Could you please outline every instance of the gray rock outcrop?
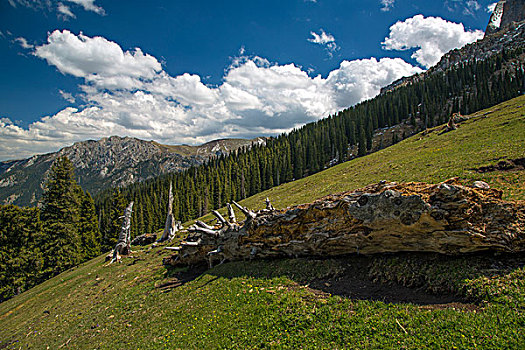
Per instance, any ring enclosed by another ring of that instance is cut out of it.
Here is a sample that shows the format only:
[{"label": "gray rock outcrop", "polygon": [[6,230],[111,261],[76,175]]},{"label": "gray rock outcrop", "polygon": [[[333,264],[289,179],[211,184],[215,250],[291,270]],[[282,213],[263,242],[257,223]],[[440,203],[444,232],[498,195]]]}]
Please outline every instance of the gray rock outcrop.
[{"label": "gray rock outcrop", "polygon": [[525,0],[500,0],[496,5],[491,16],[485,32],[486,35],[490,35],[495,33],[510,25],[510,24],[520,22],[525,20]]}]

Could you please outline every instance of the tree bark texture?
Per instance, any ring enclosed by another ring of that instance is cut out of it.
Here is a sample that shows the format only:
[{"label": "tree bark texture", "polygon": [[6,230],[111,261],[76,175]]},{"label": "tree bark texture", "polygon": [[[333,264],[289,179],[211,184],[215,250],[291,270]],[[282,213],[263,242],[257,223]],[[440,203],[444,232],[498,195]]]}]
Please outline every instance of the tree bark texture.
[{"label": "tree bark texture", "polygon": [[120,255],[128,255],[131,251],[131,241],[130,236],[131,218],[132,210],[134,202],[132,200],[126,209],[124,214],[118,241],[113,252],[113,257],[111,263],[115,262],[115,261],[119,260]]},{"label": "tree bark texture", "polygon": [[328,196],[314,202],[281,210],[264,209],[256,213],[233,202],[246,215],[246,220],[240,224],[229,222],[218,213],[214,212],[221,224],[217,229],[200,222],[188,228],[189,234],[180,246],[171,248],[177,252],[164,260],[165,264],[177,266],[191,265],[206,262],[211,266],[216,259],[221,261],[271,257],[334,256],[349,254],[370,254],[400,252],[434,252],[452,255],[485,251],[520,252],[525,251],[525,202],[510,202],[501,200],[502,192],[494,189],[462,185],[454,178],[439,184],[413,183],[398,184],[384,181],[355,191]]}]

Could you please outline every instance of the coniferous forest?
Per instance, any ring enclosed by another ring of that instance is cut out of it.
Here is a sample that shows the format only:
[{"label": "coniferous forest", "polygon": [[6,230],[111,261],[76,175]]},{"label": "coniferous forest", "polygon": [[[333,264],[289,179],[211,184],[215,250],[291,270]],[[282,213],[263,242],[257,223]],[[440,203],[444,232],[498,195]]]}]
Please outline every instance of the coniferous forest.
[{"label": "coniferous forest", "polygon": [[[517,96],[525,90],[524,59],[515,59],[523,55],[523,49],[509,52],[504,51],[484,61],[472,60],[386,93],[285,134],[267,139],[265,145],[256,144],[210,160],[205,164],[182,172],[169,174],[124,188],[103,191],[94,200],[76,184],[72,163],[66,158],[59,158],[52,168],[45,185],[44,195],[39,208],[21,208],[10,205],[0,207],[0,300],[9,298],[67,269],[113,248],[116,242],[125,206],[131,199],[135,202],[132,220],[132,236],[162,229],[167,210],[169,182],[173,183],[174,193],[173,213],[176,219],[183,222],[201,216],[234,200],[240,200],[272,187],[313,174],[333,165],[371,152],[374,131],[402,123],[412,124],[415,131],[445,123],[454,112],[468,114]],[[390,144],[398,141],[404,135],[393,134]]]},{"label": "coniferous forest", "polygon": [[100,246],[101,239],[93,200],[89,193],[85,193],[76,182],[72,163],[65,157],[61,157],[53,164],[45,185],[44,194],[41,204],[41,208],[22,208],[12,205],[4,205],[0,207],[0,301],[11,297],[82,262],[97,256],[101,253]]},{"label": "coniferous forest", "polygon": [[[419,130],[446,123],[453,113],[469,114],[517,96],[525,90],[525,82],[523,60],[517,58],[523,55],[523,48],[508,52],[504,51],[484,61],[472,60],[443,72],[430,75],[424,79],[397,89],[339,112],[326,118],[274,138],[268,138],[265,145],[254,144],[249,148],[243,148],[229,155],[212,159],[204,165],[183,172],[166,175],[121,189],[108,190],[99,194],[95,200],[104,242],[110,242],[116,235],[117,220],[126,203],[132,199],[135,203],[132,229],[133,235],[156,231],[163,227],[167,210],[169,182],[173,182],[175,196],[173,210],[175,218],[183,222],[203,215],[233,200],[237,201],[278,185],[316,173],[332,165],[366,154],[371,151],[374,131],[401,123],[410,123]],[[390,144],[398,142],[403,136],[394,133]]]}]

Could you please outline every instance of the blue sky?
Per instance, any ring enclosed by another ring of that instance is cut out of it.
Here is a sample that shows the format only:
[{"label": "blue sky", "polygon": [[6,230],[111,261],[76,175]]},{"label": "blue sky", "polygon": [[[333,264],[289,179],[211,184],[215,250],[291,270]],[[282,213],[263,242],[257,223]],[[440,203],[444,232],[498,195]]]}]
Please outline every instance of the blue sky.
[{"label": "blue sky", "polygon": [[196,144],[223,137],[251,137],[277,134],[317,119],[376,95],[381,87],[400,77],[419,72],[435,64],[441,55],[449,50],[480,38],[490,16],[487,7],[495,1],[476,0],[420,1],[390,0],[346,1],[338,0],[195,1],[15,0],[0,0],[0,160],[13,159],[56,150],[77,141],[100,138],[112,135],[129,136],[171,144]]}]

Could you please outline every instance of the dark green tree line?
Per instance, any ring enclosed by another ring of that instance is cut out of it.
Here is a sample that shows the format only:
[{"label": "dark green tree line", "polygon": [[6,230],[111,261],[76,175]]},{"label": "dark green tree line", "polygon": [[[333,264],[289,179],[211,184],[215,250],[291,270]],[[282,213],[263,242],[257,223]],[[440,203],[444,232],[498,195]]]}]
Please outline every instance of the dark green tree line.
[{"label": "dark green tree line", "polygon": [[[120,190],[127,201],[135,201],[132,230],[134,235],[161,229],[167,210],[166,205],[170,180],[174,185],[175,201],[173,210],[176,218],[183,222],[207,213],[212,209],[221,207],[232,200],[239,200],[275,186],[316,173],[328,167],[355,157],[364,155],[372,150],[373,135],[377,130],[406,122],[423,129],[446,123],[453,112],[471,113],[517,96],[523,91],[525,84],[523,62],[515,59],[523,54],[523,49],[510,52],[503,52],[484,61],[473,60],[454,66],[446,71],[432,74],[423,79],[401,87],[354,106],[285,134],[267,139],[266,145],[255,144],[241,149],[226,156],[217,157],[198,167],[194,167],[180,173],[164,175]],[[103,232],[113,224],[111,218],[113,189],[98,194],[96,201]],[[410,135],[393,133],[390,139],[383,138],[383,143],[395,143]]]},{"label": "dark green tree line", "polygon": [[56,160],[51,168],[45,185],[41,208],[20,208],[11,205],[5,206],[0,206],[0,299],[9,298],[38,283],[101,253],[100,245],[101,241],[94,202],[89,193],[84,193],[76,181],[72,164],[67,157],[61,157]]}]

